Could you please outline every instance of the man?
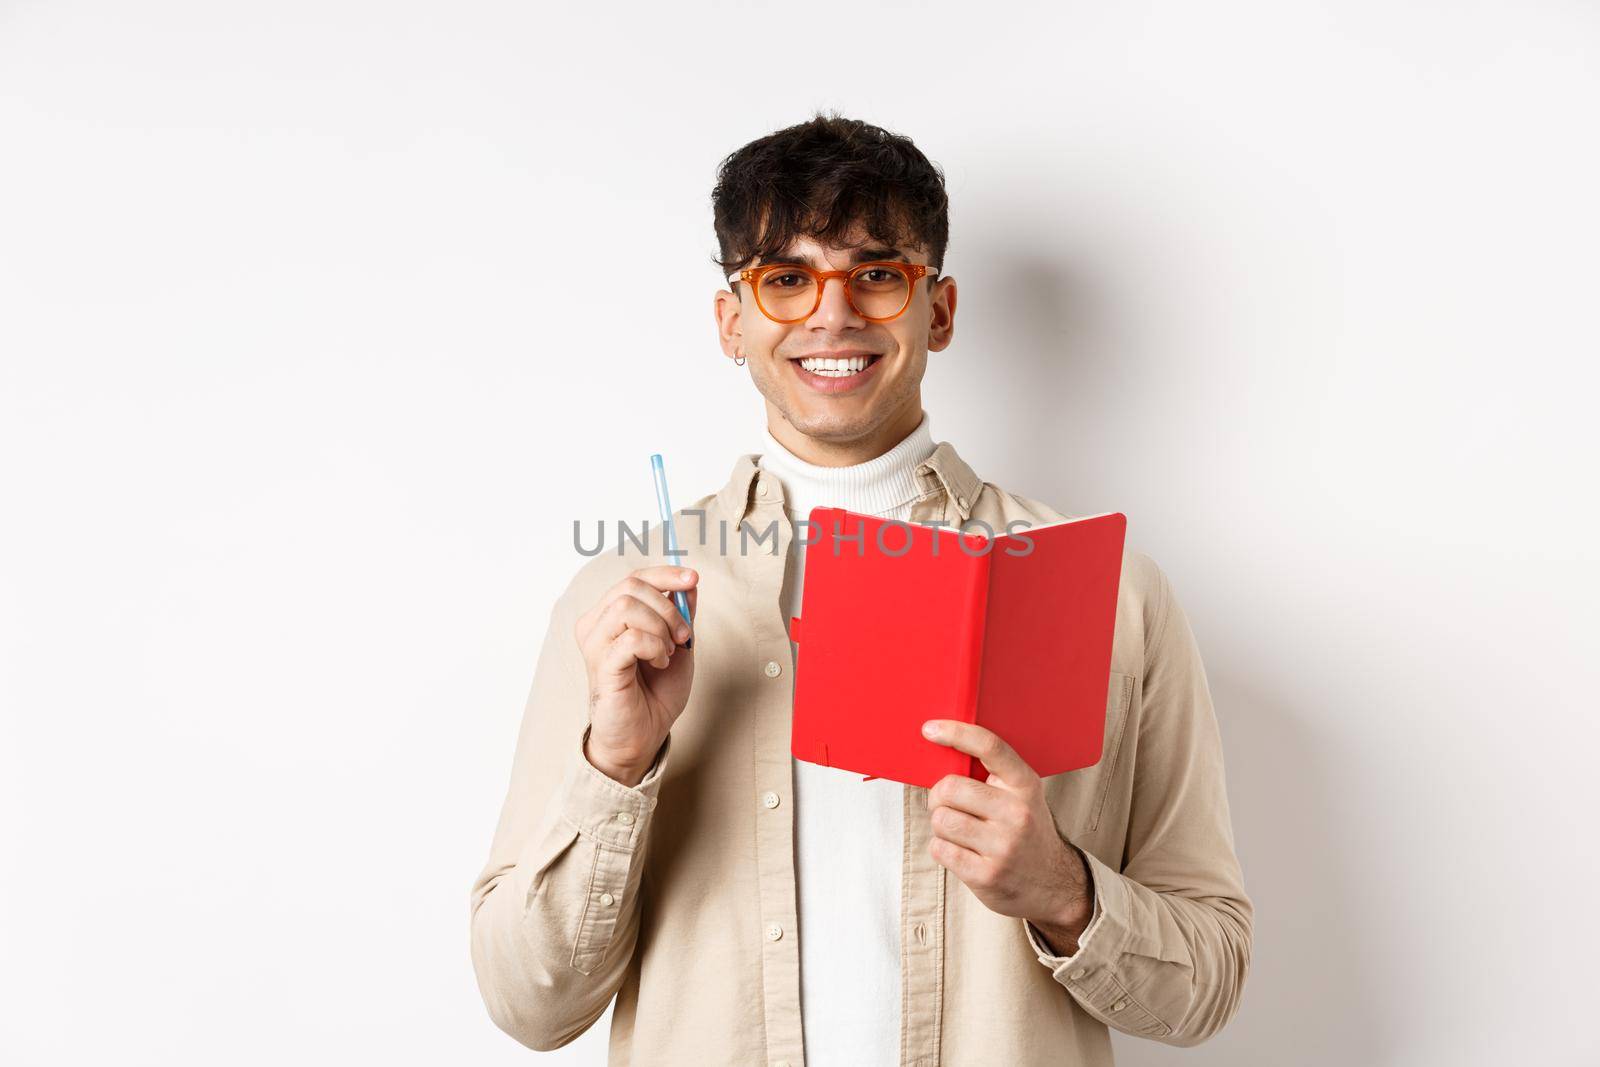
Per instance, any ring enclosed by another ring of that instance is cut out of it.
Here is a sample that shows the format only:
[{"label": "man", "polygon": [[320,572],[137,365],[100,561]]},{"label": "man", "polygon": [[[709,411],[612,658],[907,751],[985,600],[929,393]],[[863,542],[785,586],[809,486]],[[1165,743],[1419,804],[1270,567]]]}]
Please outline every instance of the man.
[{"label": "man", "polygon": [[[1124,552],[1100,764],[1041,780],[998,735],[969,723],[932,720],[927,739],[982,758],[988,781],[950,775],[928,790],[794,760],[789,751],[795,658],[785,622],[798,612],[805,516],[817,504],[984,532],[1051,523],[1070,516],[979,478],[947,442],[934,443],[919,391],[928,356],[952,340],[957,285],[940,271],[949,229],[942,176],[909,140],[859,122],[821,115],[747,145],[723,162],[713,203],[727,289],[714,298],[722,352],[749,373],[766,405],[764,452],[740,455],[726,484],[676,513],[682,559],[669,559],[658,527],[643,550],[598,555],[582,566],[551,611],[489,860],[471,889],[471,955],[493,1022],[528,1047],[553,1050],[584,1032],[616,997],[610,1040],[611,1063],[690,1064],[1108,1065],[1111,1028],[1184,1047],[1213,1036],[1236,1013],[1249,964],[1253,913],[1233,847],[1219,733],[1197,644],[1170,582],[1147,554]],[[693,641],[669,594],[688,591]],[[861,633],[861,641],[894,641],[894,633]]]}]

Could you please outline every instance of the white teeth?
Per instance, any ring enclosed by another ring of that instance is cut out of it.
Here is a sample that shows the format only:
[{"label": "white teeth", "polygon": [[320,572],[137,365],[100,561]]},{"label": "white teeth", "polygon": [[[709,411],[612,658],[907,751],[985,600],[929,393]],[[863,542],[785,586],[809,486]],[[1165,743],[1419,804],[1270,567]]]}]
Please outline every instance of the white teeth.
[{"label": "white teeth", "polygon": [[871,357],[849,357],[844,359],[821,358],[817,359],[800,359],[800,365],[806,370],[821,376],[836,377],[843,377],[852,375],[864,369],[870,361]]}]

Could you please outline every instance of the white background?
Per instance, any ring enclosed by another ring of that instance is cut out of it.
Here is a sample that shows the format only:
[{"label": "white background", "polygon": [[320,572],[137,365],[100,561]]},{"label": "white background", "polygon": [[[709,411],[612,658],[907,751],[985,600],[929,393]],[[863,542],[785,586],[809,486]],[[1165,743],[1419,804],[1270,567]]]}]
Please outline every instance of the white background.
[{"label": "white background", "polygon": [[[468,888],[485,859],[548,606],[576,566],[574,517],[652,517],[647,454],[664,451],[678,507],[717,488],[763,426],[758,394],[714,344],[710,190],[722,156],[823,106],[909,134],[946,173],[953,207],[946,269],[959,283],[956,342],[932,358],[923,396],[936,440],[952,440],[982,477],[1075,513],[1126,512],[1132,541],[1166,568],[1198,634],[1224,735],[1239,851],[1257,911],[1254,964],[1241,1013],[1221,1036],[1187,1052],[1117,1035],[1121,1065],[1596,1063],[1597,718],[1595,505],[1600,16],[1579,3],[887,4],[562,5],[276,2],[0,3],[0,955],[0,1059],[19,1064],[527,1063],[532,1054],[492,1027],[467,954]],[[608,1018],[541,1064],[602,1064]],[[618,306],[612,271],[647,259],[651,282],[634,307]]]}]

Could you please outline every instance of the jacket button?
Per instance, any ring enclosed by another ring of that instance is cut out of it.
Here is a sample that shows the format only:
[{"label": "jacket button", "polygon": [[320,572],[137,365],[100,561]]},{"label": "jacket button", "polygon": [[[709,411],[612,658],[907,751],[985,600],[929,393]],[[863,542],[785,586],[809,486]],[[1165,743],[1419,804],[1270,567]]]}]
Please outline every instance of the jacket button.
[{"label": "jacket button", "polygon": [[599,899],[601,904],[609,907],[614,903],[615,899],[612,894],[608,893],[602,893]]},{"label": "jacket button", "polygon": [[634,816],[628,812],[620,812],[615,815],[616,821],[624,825],[631,825],[634,821]]},{"label": "jacket button", "polygon": [[957,499],[957,503],[959,507],[965,509],[967,506],[967,502],[966,498],[958,496]]},{"label": "jacket button", "polygon": [[1123,1010],[1126,1006],[1126,1001],[1120,1000],[1111,1005],[1111,1011],[1115,1012]]},{"label": "jacket button", "polygon": [[762,801],[763,805],[769,809],[776,808],[780,803],[780,799],[779,794],[774,791],[769,791],[763,794]]},{"label": "jacket button", "polygon": [[758,483],[757,492],[759,496],[766,497],[769,491],[767,483],[763,481]]},{"label": "jacket button", "polygon": [[781,926],[777,924],[770,924],[767,930],[767,936],[770,941],[778,941],[783,935],[783,931]]},{"label": "jacket button", "polygon": [[775,661],[769,661],[765,666],[764,670],[768,677],[777,677],[781,672],[781,667],[779,663]]},{"label": "jacket button", "polygon": [[1069,977],[1074,980],[1082,980],[1089,972],[1085,969],[1081,968],[1071,972]]}]

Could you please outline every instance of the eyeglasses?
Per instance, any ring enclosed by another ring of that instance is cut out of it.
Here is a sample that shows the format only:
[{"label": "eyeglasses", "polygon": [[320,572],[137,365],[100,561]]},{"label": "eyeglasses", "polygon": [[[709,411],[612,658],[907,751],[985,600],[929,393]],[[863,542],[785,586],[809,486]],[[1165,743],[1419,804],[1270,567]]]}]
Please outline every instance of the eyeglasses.
[{"label": "eyeglasses", "polygon": [[909,306],[915,282],[937,271],[929,266],[904,262],[874,261],[856,265],[849,270],[819,271],[803,264],[779,263],[743,269],[727,278],[731,286],[741,279],[750,285],[759,309],[774,322],[787,325],[802,321],[814,314],[821,302],[823,287],[829,278],[839,278],[844,282],[847,301],[859,316],[873,322],[889,321],[898,317]]}]

